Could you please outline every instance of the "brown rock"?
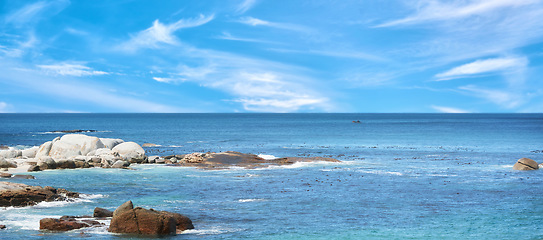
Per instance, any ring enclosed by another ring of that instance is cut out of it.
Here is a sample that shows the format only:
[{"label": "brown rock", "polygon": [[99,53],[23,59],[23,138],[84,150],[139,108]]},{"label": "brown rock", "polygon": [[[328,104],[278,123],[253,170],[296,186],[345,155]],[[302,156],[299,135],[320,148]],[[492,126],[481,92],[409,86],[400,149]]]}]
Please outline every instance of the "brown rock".
[{"label": "brown rock", "polygon": [[29,167],[27,171],[30,172],[41,171],[41,170],[40,166],[36,165],[32,165],[34,166]]},{"label": "brown rock", "polygon": [[85,227],[89,227],[90,225],[86,223],[78,221],[74,219],[61,219],[45,218],[40,220],[40,230],[61,231],[67,231],[75,229],[79,229]]},{"label": "brown rock", "polygon": [[6,225],[0,225],[0,229],[5,229],[6,227]]},{"label": "brown rock", "polygon": [[119,214],[120,214],[125,211],[132,210],[134,208],[133,205],[132,201],[128,200],[130,201],[128,201],[124,203],[120,206],[113,212],[112,217],[114,217]]},{"label": "brown rock", "polygon": [[35,179],[35,177],[31,175],[14,175],[13,178],[18,179]]},{"label": "brown rock", "polygon": [[140,146],[145,147],[155,147],[159,146],[159,145],[151,143],[145,143]]},{"label": "brown rock", "polygon": [[535,170],[539,169],[538,163],[531,159],[527,158],[521,158],[514,164],[513,169],[516,170]]},{"label": "brown rock", "polygon": [[176,234],[176,222],[174,218],[166,214],[157,211],[145,209],[138,207],[114,215],[109,228],[108,231],[115,233],[129,233],[151,235],[159,235]]},{"label": "brown rock", "polygon": [[31,206],[43,201],[58,201],[65,200],[68,198],[75,198],[80,195],[77,193],[68,191],[64,189],[57,189],[50,187],[31,186],[24,184],[13,183],[7,182],[0,182],[0,207],[19,206]]},{"label": "brown rock", "polygon": [[187,217],[178,213],[169,212],[165,211],[160,211],[160,213],[173,217],[176,223],[176,229],[180,231],[183,231],[189,229],[194,229],[194,227],[191,220]]},{"label": "brown rock", "polygon": [[94,210],[93,218],[94,217],[98,218],[109,217],[113,217],[113,212],[103,208],[96,207]]},{"label": "brown rock", "polygon": [[0,178],[11,178],[12,176],[12,174],[0,172]]}]

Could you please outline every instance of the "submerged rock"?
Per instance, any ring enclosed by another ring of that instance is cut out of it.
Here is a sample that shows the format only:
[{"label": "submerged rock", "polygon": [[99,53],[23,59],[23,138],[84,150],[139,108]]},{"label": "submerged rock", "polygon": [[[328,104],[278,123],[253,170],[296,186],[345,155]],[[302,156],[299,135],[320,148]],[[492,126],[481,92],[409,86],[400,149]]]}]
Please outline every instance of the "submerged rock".
[{"label": "submerged rock", "polygon": [[514,164],[513,169],[516,170],[535,170],[539,169],[538,163],[535,161],[531,159],[527,158],[521,158]]},{"label": "submerged rock", "polygon": [[97,207],[94,210],[93,217],[98,218],[113,217],[113,212],[109,210],[103,208]]}]

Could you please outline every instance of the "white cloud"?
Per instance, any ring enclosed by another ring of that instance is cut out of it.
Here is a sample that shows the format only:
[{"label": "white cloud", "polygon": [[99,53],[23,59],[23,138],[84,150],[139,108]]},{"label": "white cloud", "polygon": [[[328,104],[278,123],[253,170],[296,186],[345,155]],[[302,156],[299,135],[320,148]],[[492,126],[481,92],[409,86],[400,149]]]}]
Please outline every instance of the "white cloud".
[{"label": "white cloud", "polygon": [[205,16],[201,14],[198,18],[192,19],[182,19],[174,23],[167,25],[160,23],[158,19],[153,22],[153,26],[140,32],[133,36],[127,41],[118,46],[118,49],[129,52],[133,52],[138,50],[142,48],[159,48],[162,44],[171,45],[175,45],[179,44],[179,40],[177,38],[174,34],[177,30],[184,28],[196,27],[207,23],[214,19],[214,15]]},{"label": "white cloud", "polygon": [[365,60],[377,62],[385,62],[390,60],[383,57],[363,52],[355,50],[300,50],[286,49],[270,48],[269,50],[278,52],[287,53],[291,53],[304,54],[324,56],[340,58],[347,58]]},{"label": "white cloud", "polygon": [[528,64],[528,59],[525,57],[508,57],[506,58],[495,58],[482,60],[478,60],[470,63],[459,66],[445,72],[435,75],[438,79],[438,81],[449,80],[455,78],[465,77],[471,75],[494,72],[503,71],[520,70],[524,70]]},{"label": "white cloud", "polygon": [[186,81],[186,79],[178,78],[169,78],[157,77],[153,77],[154,80],[159,82],[168,83],[176,83]]},{"label": "white cloud", "polygon": [[0,113],[7,113],[8,111],[9,104],[8,104],[5,102],[0,102]]},{"label": "white cloud", "polygon": [[38,65],[36,66],[44,70],[48,73],[55,75],[72,76],[79,76],[77,77],[86,76],[106,75],[110,74],[110,73],[102,71],[97,71],[92,69],[92,68],[82,65],[78,64],[62,63],[61,64],[49,65]]},{"label": "white cloud", "polygon": [[238,22],[248,25],[253,26],[266,26],[268,27],[280,29],[293,31],[300,32],[310,33],[314,32],[314,30],[308,27],[300,25],[288,23],[280,23],[267,21],[251,17],[242,17],[244,18],[240,18]]},{"label": "white cloud", "polygon": [[71,3],[67,0],[58,0],[56,1],[49,1],[51,2],[43,1],[39,1],[34,3],[28,4],[21,8],[9,14],[5,18],[5,22],[10,23],[16,25],[22,25],[22,24],[34,21],[43,15],[53,15],[59,12]]},{"label": "white cloud", "polygon": [[250,9],[255,5],[257,1],[255,0],[245,0],[240,4],[238,5],[237,9],[237,13],[242,14],[249,10]]},{"label": "white cloud", "polygon": [[507,9],[539,3],[540,0],[482,0],[458,1],[460,0],[445,2],[441,2],[433,0],[426,0],[418,2],[421,4],[413,4],[413,1],[408,3],[415,6],[423,6],[418,8],[416,13],[414,15],[401,19],[395,20],[378,25],[377,27],[387,27],[400,25],[415,24],[428,21],[435,21],[456,19],[485,14],[489,12],[501,9]]},{"label": "white cloud", "polygon": [[434,106],[433,104],[432,108],[439,112],[444,113],[470,113],[470,111],[465,110],[456,108],[448,107],[438,106]]},{"label": "white cloud", "polygon": [[464,91],[469,94],[477,97],[485,99],[502,107],[511,109],[519,106],[525,103],[526,99],[522,94],[517,92],[500,90],[492,89],[486,89],[471,85],[463,86],[458,88]]},{"label": "white cloud", "polygon": [[226,32],[222,32],[222,35],[218,36],[217,38],[219,39],[235,41],[250,42],[261,43],[278,44],[278,43],[270,41],[258,39],[246,38],[232,36],[230,33]]}]

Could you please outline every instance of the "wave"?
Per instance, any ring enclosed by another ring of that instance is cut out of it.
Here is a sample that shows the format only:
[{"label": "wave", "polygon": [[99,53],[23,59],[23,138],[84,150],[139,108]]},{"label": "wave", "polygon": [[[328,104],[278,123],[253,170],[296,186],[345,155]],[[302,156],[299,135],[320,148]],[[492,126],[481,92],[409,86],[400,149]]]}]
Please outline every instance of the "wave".
[{"label": "wave", "polygon": [[260,154],[257,156],[266,160],[273,160],[278,158],[272,155],[262,154]]},{"label": "wave", "polygon": [[183,145],[169,145],[168,147],[176,148],[185,147]]},{"label": "wave", "polygon": [[392,171],[378,170],[358,170],[357,172],[367,173],[371,174],[384,175],[388,175],[403,176],[404,174],[404,173]]},{"label": "wave", "polygon": [[264,199],[239,199],[238,202],[243,202],[241,203],[249,202],[264,201],[266,200]]},{"label": "wave", "polygon": [[212,228],[194,229],[186,230],[181,233],[181,234],[192,235],[215,235],[227,233],[238,232],[244,230],[242,229],[231,228],[225,227],[210,227]]}]

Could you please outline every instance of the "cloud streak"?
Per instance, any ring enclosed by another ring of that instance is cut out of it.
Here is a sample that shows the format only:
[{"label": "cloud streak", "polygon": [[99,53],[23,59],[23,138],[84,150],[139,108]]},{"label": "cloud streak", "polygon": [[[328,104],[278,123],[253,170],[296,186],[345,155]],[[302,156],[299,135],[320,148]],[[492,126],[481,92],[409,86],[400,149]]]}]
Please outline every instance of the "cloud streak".
[{"label": "cloud streak", "polygon": [[439,106],[432,105],[431,107],[435,110],[442,113],[470,113],[470,111],[464,110],[462,109],[449,107]]},{"label": "cloud streak", "polygon": [[272,22],[255,18],[251,17],[243,17],[238,20],[239,23],[256,27],[257,26],[264,26],[279,29],[292,31],[299,32],[310,33],[314,32],[314,30],[308,27],[300,25],[288,23],[284,23]]},{"label": "cloud streak", "polygon": [[257,1],[255,0],[245,0],[240,4],[239,4],[236,10],[238,14],[242,14],[246,12],[250,9],[255,5]]},{"label": "cloud streak", "polygon": [[110,73],[102,71],[93,70],[92,68],[80,64],[60,63],[62,64],[46,65],[37,65],[37,67],[43,70],[47,73],[55,75],[70,76],[75,76],[79,77],[86,76],[92,76],[109,75]]},{"label": "cloud streak", "polygon": [[426,1],[420,1],[422,5],[415,14],[404,18],[387,22],[376,26],[377,27],[388,27],[404,25],[416,24],[429,21],[439,21],[464,18],[488,13],[497,10],[530,5],[541,2],[538,0],[517,0],[513,1],[509,0],[479,0],[463,1],[455,1],[444,3],[432,0],[428,0]]},{"label": "cloud streak", "polygon": [[119,45],[117,48],[123,51],[130,52],[134,52],[140,49],[145,48],[157,49],[165,45],[177,45],[180,43],[178,39],[174,34],[177,31],[184,28],[188,28],[200,26],[206,24],[214,19],[214,15],[205,16],[201,14],[198,18],[188,19],[182,19],[171,24],[163,24],[158,19],[154,21],[152,26],[134,35],[127,41]]},{"label": "cloud streak", "polygon": [[509,57],[505,58],[494,58],[482,60],[476,60],[476,61],[459,66],[442,73],[435,75],[438,81],[451,80],[449,79],[459,78],[486,73],[521,70],[524,70],[528,64],[528,59],[524,57]]}]

